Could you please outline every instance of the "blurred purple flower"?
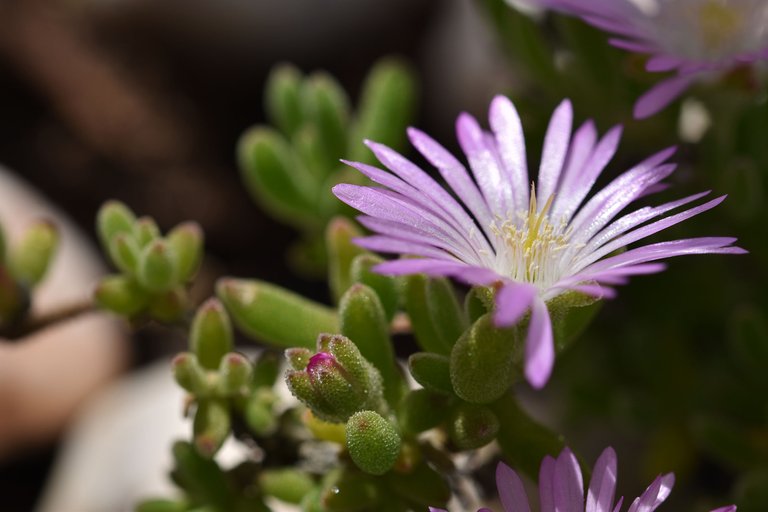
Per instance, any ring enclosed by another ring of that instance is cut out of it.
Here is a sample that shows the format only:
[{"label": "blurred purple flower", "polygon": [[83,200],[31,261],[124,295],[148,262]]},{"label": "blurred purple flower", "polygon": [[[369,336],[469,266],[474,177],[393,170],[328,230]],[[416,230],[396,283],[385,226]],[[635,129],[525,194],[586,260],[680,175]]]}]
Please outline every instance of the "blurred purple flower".
[{"label": "blurred purple flower", "polygon": [[628,276],[658,272],[665,268],[656,260],[686,254],[746,252],[734,246],[735,238],[707,237],[656,243],[617,254],[618,250],[716,206],[725,196],[650,223],[668,212],[706,196],[708,191],[655,207],[644,207],[615,219],[632,201],[661,189],[660,182],[672,173],[676,165],[665,163],[675,149],[662,150],[626,172],[584,202],[596,180],[615,152],[622,132],[617,126],[599,140],[593,122],[585,122],[571,138],[572,106],[565,100],[554,112],[545,138],[542,159],[535,188],[529,179],[522,125],[512,101],[498,95],[490,105],[491,132],[484,131],[473,117],[465,113],[457,119],[457,136],[469,162],[475,181],[460,162],[424,132],[411,128],[408,132],[411,142],[442,176],[460,201],[413,163],[391,149],[374,142],[366,143],[389,172],[362,163],[346,162],[384,188],[339,184],[332,189],[338,198],[365,214],[357,219],[376,235],[355,240],[360,246],[375,251],[413,255],[423,258],[388,261],[376,267],[377,272],[392,275],[423,273],[433,276],[450,276],[469,284],[496,287],[494,323],[500,327],[513,325],[530,309],[530,326],[527,334],[525,372],[528,381],[538,389],[548,381],[554,362],[553,330],[546,302],[571,290],[599,298],[615,296],[611,286],[626,283]]},{"label": "blurred purple flower", "polygon": [[[611,447],[605,449],[595,464],[585,503],[583,479],[579,465],[573,453],[566,447],[556,459],[547,455],[542,462],[539,475],[540,512],[620,512],[623,502],[623,496],[614,505],[617,475],[617,456]],[[497,466],[496,481],[501,503],[505,512],[530,512],[531,508],[521,480],[517,473],[501,461]],[[640,496],[633,501],[627,512],[652,512],[664,502],[671,492],[674,482],[674,475],[670,473],[657,477]],[[736,512],[736,505],[731,505],[714,510],[711,512]],[[430,512],[448,512],[442,509],[430,507]],[[493,512],[489,509],[482,508],[477,512]]]},{"label": "blurred purple flower", "polygon": [[588,23],[617,36],[609,41],[616,46],[626,50],[652,55],[646,65],[647,70],[653,72],[675,72],[674,76],[662,81],[639,99],[635,106],[635,118],[644,118],[652,115],[665,107],[682,93],[696,80],[706,74],[728,70],[740,64],[768,59],[768,3],[764,0],[537,0],[541,5],[551,9],[578,16]]}]

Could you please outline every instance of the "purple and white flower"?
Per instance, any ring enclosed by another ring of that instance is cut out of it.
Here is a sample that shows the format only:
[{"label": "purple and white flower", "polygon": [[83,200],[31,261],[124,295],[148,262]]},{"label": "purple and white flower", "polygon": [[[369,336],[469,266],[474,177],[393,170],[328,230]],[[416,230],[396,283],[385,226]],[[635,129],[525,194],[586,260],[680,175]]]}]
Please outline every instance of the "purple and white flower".
[{"label": "purple and white flower", "polygon": [[492,286],[496,289],[494,319],[497,327],[512,326],[530,310],[530,320],[526,343],[525,377],[534,387],[541,388],[550,377],[555,355],[552,326],[546,302],[572,290],[599,298],[615,296],[612,286],[625,283],[630,275],[656,273],[666,268],[656,260],[686,254],[746,252],[734,246],[735,238],[706,237],[649,244],[617,255],[616,251],[716,206],[724,199],[724,195],[673,215],[663,215],[706,196],[708,191],[655,207],[644,207],[619,216],[634,200],[659,190],[676,165],[667,163],[675,148],[663,150],[630,169],[586,200],[597,179],[617,149],[622,130],[616,126],[600,139],[591,120],[585,123],[572,135],[572,106],[565,100],[554,112],[546,134],[537,182],[532,186],[527,167],[523,131],[517,111],[510,100],[498,95],[490,105],[490,132],[483,130],[473,116],[461,113],[456,125],[459,142],[468,159],[474,180],[458,160],[426,134],[412,127],[407,133],[413,145],[438,170],[457,198],[412,162],[384,145],[366,142],[378,159],[390,172],[362,163],[346,162],[382,187],[339,184],[332,189],[337,197],[364,214],[357,219],[375,235],[355,240],[360,246],[374,251],[420,256],[420,259],[403,259],[382,263],[376,271],[391,275],[423,273],[433,276],[449,276],[471,285]]},{"label": "purple and white flower", "polygon": [[[541,512],[620,512],[623,502],[623,496],[614,504],[617,478],[617,458],[614,450],[610,447],[605,449],[595,464],[585,500],[583,479],[580,467],[574,454],[566,447],[556,459],[548,456],[543,459],[539,475],[539,499]],[[504,463],[499,462],[496,472],[496,481],[500,500],[505,512],[531,512],[531,508],[521,479],[518,474]],[[652,512],[664,502],[670,494],[674,483],[674,475],[669,473],[657,477],[638,498],[633,501],[627,512]],[[712,512],[736,512],[736,505],[730,505],[713,510]],[[430,507],[430,512],[448,512],[442,509]],[[489,509],[482,508],[477,512],[493,512]]]},{"label": "purple and white flower", "polygon": [[768,3],[763,0],[538,0],[542,6],[576,16],[601,29],[616,35],[610,42],[617,47],[631,51],[652,55],[646,65],[647,70],[653,72],[675,72],[674,76],[662,81],[639,99],[635,106],[635,118],[645,118],[661,110],[681,94],[697,79],[715,73],[729,70],[740,64],[768,59]]}]

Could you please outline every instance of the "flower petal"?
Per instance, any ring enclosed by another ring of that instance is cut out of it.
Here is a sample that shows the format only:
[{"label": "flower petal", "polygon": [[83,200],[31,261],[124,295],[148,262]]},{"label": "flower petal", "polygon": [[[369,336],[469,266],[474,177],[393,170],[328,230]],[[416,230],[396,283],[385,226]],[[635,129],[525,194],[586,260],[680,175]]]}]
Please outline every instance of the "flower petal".
[{"label": "flower petal", "polygon": [[553,367],[555,354],[551,320],[545,303],[539,298],[535,298],[532,303],[531,319],[526,342],[525,374],[528,381],[534,388],[540,389],[545,385],[549,378]]},{"label": "flower petal", "polygon": [[496,471],[496,483],[501,503],[505,511],[512,512],[530,512],[530,506],[521,480],[517,473],[508,466],[502,462],[498,463]]},{"label": "flower petal", "polygon": [[673,472],[660,476],[655,479],[643,493],[642,495],[635,500],[629,508],[628,512],[652,512],[667,499],[674,485],[675,480]]},{"label": "flower petal", "polygon": [[529,179],[527,167],[525,141],[522,125],[517,111],[512,102],[504,96],[496,96],[492,101],[489,113],[489,121],[496,138],[501,160],[504,166],[513,197],[513,204],[515,209],[525,209],[529,201]]},{"label": "flower petal", "polygon": [[541,512],[556,512],[555,505],[555,493],[554,480],[556,461],[550,456],[545,456],[541,464],[539,475],[539,486],[540,508]]},{"label": "flower petal", "polygon": [[584,505],[584,493],[583,480],[580,468],[577,459],[569,448],[565,448],[556,460],[554,483],[555,489],[555,507],[558,512],[582,512]]},{"label": "flower petal", "polygon": [[539,205],[539,211],[557,188],[564,165],[569,146],[571,134],[573,117],[573,110],[570,101],[564,100],[556,109],[552,116],[545,136],[541,163],[537,180],[537,193],[540,198]]},{"label": "flower petal", "polygon": [[603,451],[594,466],[587,496],[585,512],[611,512],[615,495],[617,476],[617,457],[615,452],[610,446]]},{"label": "flower petal", "polygon": [[634,117],[637,119],[643,119],[651,116],[661,110],[672,102],[686,90],[694,80],[693,75],[683,75],[665,80],[655,86],[638,99],[634,108]]},{"label": "flower petal", "polygon": [[518,283],[511,281],[506,281],[500,290],[496,293],[495,300],[496,309],[494,315],[494,324],[498,327],[508,327],[514,325],[528,309],[537,292],[536,287],[528,284]]}]

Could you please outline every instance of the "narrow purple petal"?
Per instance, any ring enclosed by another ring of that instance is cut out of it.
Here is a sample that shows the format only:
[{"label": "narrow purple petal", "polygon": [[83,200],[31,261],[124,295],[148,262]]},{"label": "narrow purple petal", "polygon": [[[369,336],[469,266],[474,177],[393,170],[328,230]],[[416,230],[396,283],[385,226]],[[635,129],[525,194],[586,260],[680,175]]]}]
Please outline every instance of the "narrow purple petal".
[{"label": "narrow purple petal", "polygon": [[622,506],[624,501],[624,496],[620,497],[615,507],[614,508],[613,512],[620,512]]},{"label": "narrow purple petal", "polygon": [[589,254],[616,236],[629,230],[665,213],[690,203],[704,197],[710,193],[710,191],[706,191],[701,193],[692,195],[675,201],[670,202],[654,207],[645,207],[630,213],[619,219],[611,223],[605,228],[590,239],[588,244],[581,252],[584,254]]},{"label": "narrow purple petal", "polygon": [[501,503],[505,511],[510,512],[530,512],[530,506],[521,480],[517,473],[508,466],[502,462],[498,463],[496,471],[496,483]]},{"label": "narrow purple petal", "polygon": [[539,212],[556,189],[563,169],[571,135],[573,116],[573,110],[570,101],[564,100],[556,109],[552,116],[545,136],[541,163],[537,183],[537,192],[540,198],[539,205]]},{"label": "narrow purple petal", "polygon": [[556,461],[554,481],[555,493],[555,507],[558,512],[580,512],[584,510],[584,489],[581,471],[576,458],[569,448],[565,448],[558,457]]},{"label": "narrow purple petal", "polygon": [[494,324],[498,327],[508,327],[514,325],[528,309],[537,292],[536,287],[528,284],[506,281],[500,290],[496,293],[495,300],[496,307],[494,315]]},{"label": "narrow purple petal", "polygon": [[730,505],[726,506],[720,507],[711,511],[712,512],[736,512],[737,508],[736,505]]},{"label": "narrow purple petal", "polygon": [[431,246],[389,237],[385,236],[371,236],[363,238],[357,238],[354,240],[355,244],[365,249],[372,251],[385,253],[411,255],[450,261],[456,259],[451,254]]},{"label": "narrow purple petal", "polygon": [[459,144],[466,155],[477,184],[491,211],[496,214],[505,215],[512,210],[514,204],[510,188],[506,182],[506,175],[502,171],[500,164],[494,157],[493,151],[489,148],[483,131],[476,119],[467,113],[461,113],[458,118],[456,124],[456,131]]},{"label": "narrow purple petal", "polygon": [[615,154],[622,134],[622,129],[619,125],[609,131],[598,143],[587,161],[581,169],[569,169],[557,193],[556,201],[558,209],[558,217],[561,216],[570,221],[574,213],[592,188],[598,177]]},{"label": "narrow purple petal", "polygon": [[514,209],[525,209],[529,201],[529,179],[527,167],[525,142],[522,125],[517,111],[512,102],[504,96],[496,96],[492,101],[489,113],[489,123],[495,135],[501,159],[508,177],[509,186],[512,190]]},{"label": "narrow purple petal", "polygon": [[579,270],[584,267],[610,253],[631,243],[642,239],[652,235],[690,218],[713,208],[722,202],[726,196],[721,196],[706,203],[652,223],[629,232],[604,245],[590,254],[580,261],[575,270]]},{"label": "narrow purple petal", "polygon": [[441,509],[433,507],[429,507],[429,511],[432,512],[448,512],[447,510],[443,509]]},{"label": "narrow purple petal", "polygon": [[557,219],[563,217],[562,208],[569,198],[570,194],[568,192],[572,190],[572,183],[583,170],[587,162],[594,150],[597,139],[597,131],[594,122],[590,120],[584,123],[576,132],[571,142],[567,159],[557,190],[555,192],[555,196],[551,211],[551,217]]},{"label": "narrow purple petal", "polygon": [[471,285],[489,285],[502,280],[503,278],[491,270],[483,267],[475,267],[460,263],[447,262],[443,260],[427,259],[401,259],[382,263],[373,268],[375,272],[387,275],[405,275],[423,273],[435,277],[441,276],[452,277]]},{"label": "narrow purple petal", "polygon": [[408,135],[412,144],[431,164],[437,168],[443,178],[479,222],[483,229],[490,225],[493,219],[487,204],[477,187],[470,177],[465,167],[448,151],[426,134],[415,128],[408,128]]},{"label": "narrow purple petal", "polygon": [[378,160],[403,180],[422,193],[438,211],[444,212],[446,216],[454,221],[456,227],[462,229],[466,232],[470,232],[476,227],[475,222],[455,200],[433,179],[417,166],[387,146],[373,142],[365,141]]},{"label": "narrow purple petal", "polygon": [[613,46],[628,51],[638,53],[652,53],[656,50],[653,46],[647,43],[638,41],[616,38],[610,38],[608,42]]},{"label": "narrow purple petal", "polygon": [[655,86],[638,99],[634,108],[634,117],[637,119],[643,119],[651,116],[661,110],[672,102],[679,96],[690,86],[694,79],[692,75],[684,75],[665,80]]},{"label": "narrow purple petal", "polygon": [[585,512],[612,512],[613,503],[615,495],[617,476],[617,457],[614,449],[608,446],[602,453],[595,464],[587,495],[586,506]]},{"label": "narrow purple petal", "polygon": [[674,485],[675,478],[673,472],[660,476],[655,479],[643,493],[642,495],[635,500],[629,508],[628,512],[652,512],[668,498]]},{"label": "narrow purple petal", "polygon": [[649,59],[646,64],[646,70],[650,72],[663,72],[670,71],[680,66],[682,62],[680,58],[666,55],[658,55]]},{"label": "narrow purple petal", "polygon": [[532,308],[531,319],[526,342],[525,373],[528,382],[536,389],[542,388],[548,380],[554,364],[554,345],[551,320],[545,302],[539,298],[535,298],[532,302]]},{"label": "narrow purple petal", "polygon": [[541,512],[556,512],[555,505],[555,492],[554,481],[556,461],[550,456],[545,456],[541,464],[539,475],[539,486],[540,508]]}]

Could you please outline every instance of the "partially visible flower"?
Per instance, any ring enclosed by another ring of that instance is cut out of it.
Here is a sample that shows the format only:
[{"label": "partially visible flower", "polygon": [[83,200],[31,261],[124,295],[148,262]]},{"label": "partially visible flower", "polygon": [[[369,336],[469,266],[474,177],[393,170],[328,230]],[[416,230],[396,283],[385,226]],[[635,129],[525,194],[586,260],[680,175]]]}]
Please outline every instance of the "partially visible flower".
[{"label": "partially visible flower", "polygon": [[490,106],[491,132],[484,131],[473,117],[463,113],[457,120],[457,136],[470,165],[475,180],[455,157],[422,131],[409,129],[410,141],[439,172],[456,195],[459,201],[416,165],[382,144],[367,142],[378,159],[392,173],[361,163],[347,162],[384,188],[339,184],[333,190],[338,198],[365,214],[358,221],[376,234],[355,241],[368,250],[422,256],[386,262],[376,267],[377,272],[394,275],[424,273],[434,276],[450,276],[472,285],[492,286],[496,288],[494,321],[498,327],[511,326],[531,310],[525,357],[525,375],[532,386],[540,388],[548,381],[554,362],[553,330],[546,302],[573,290],[600,298],[615,295],[612,286],[625,283],[630,275],[656,273],[666,268],[656,260],[687,254],[746,252],[732,245],[735,238],[707,237],[656,243],[616,253],[623,248],[718,205],[723,196],[670,216],[664,214],[707,196],[708,191],[655,207],[644,207],[619,216],[634,200],[659,190],[662,182],[676,167],[666,162],[675,149],[663,150],[630,169],[585,201],[599,176],[616,151],[622,130],[614,128],[599,140],[594,124],[589,120],[572,135],[572,105],[566,100],[556,109],[547,131],[536,187],[531,184],[527,168],[523,131],[516,109],[508,98],[497,96]]},{"label": "partially visible flower", "polygon": [[586,22],[617,36],[609,41],[614,45],[629,51],[650,54],[646,67],[651,72],[675,72],[674,76],[661,82],[640,98],[635,106],[635,118],[645,118],[661,110],[688,88],[695,80],[709,73],[726,71],[741,64],[768,59],[768,3],[764,0],[537,0],[545,7],[583,18]]},{"label": "partially visible flower", "polygon": [[[543,459],[539,475],[539,500],[541,512],[620,512],[623,502],[623,496],[614,504],[617,478],[617,456],[611,447],[605,449],[595,464],[585,500],[582,474],[577,460],[573,453],[566,447],[556,459],[548,456]],[[517,473],[501,461],[497,466],[496,481],[501,503],[505,512],[530,512],[531,508],[521,480]],[[652,512],[664,502],[670,494],[674,483],[674,474],[668,473],[656,478],[639,497],[633,501],[627,512]],[[737,506],[731,505],[714,510],[711,512],[736,512]],[[430,512],[448,512],[442,509],[430,507]],[[493,512],[489,509],[482,508],[477,512]]]}]

